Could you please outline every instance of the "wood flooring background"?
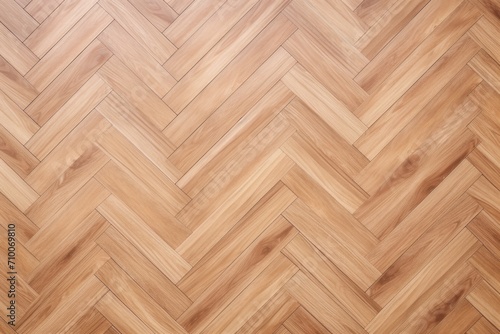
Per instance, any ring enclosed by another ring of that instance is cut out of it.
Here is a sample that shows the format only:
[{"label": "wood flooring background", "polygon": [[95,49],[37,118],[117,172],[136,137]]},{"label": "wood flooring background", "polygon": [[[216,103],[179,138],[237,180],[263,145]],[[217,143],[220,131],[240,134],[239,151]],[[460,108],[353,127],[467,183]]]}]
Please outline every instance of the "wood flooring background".
[{"label": "wood flooring background", "polygon": [[[38,334],[69,333],[208,333],[382,333],[500,333],[500,0],[0,0],[0,185],[1,333]],[[7,325],[7,226],[16,223],[17,317],[15,327]]]}]

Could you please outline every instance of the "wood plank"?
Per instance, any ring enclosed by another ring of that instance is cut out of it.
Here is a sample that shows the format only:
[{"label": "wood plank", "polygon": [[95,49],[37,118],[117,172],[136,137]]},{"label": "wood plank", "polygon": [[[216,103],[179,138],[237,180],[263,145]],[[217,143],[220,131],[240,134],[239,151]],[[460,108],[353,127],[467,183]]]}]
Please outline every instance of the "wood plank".
[{"label": "wood plank", "polygon": [[180,325],[164,310],[155,302],[151,300],[147,294],[130,276],[111,259],[96,272],[96,276],[121,302],[151,329],[154,333],[186,333]]},{"label": "wood plank", "polygon": [[0,89],[14,102],[22,109],[24,109],[36,98],[39,93],[20,73],[1,56],[0,57],[0,72],[2,76],[2,80],[0,80]]},{"label": "wood plank", "polygon": [[31,34],[29,36],[25,42],[26,46],[31,49],[34,54],[41,58],[73,27],[97,2],[97,0],[84,1],[82,0],[64,0],[44,22]]},{"label": "wood plank", "polygon": [[21,144],[25,144],[39,129],[39,126],[12,100],[2,91],[0,91],[0,122]]},{"label": "wood plank", "polygon": [[207,288],[219,277],[229,264],[233,262],[258,236],[261,232],[276,222],[279,216],[293,201],[296,197],[291,191],[280,182],[279,182],[231,229],[214,247],[207,251],[201,260],[182,279],[177,286],[193,300],[196,300],[203,292]]},{"label": "wood plank", "polygon": [[111,50],[116,57],[129,67],[132,72],[151,88],[159,97],[163,97],[176,83],[175,79],[158,63],[154,57],[150,55],[148,51],[141,46],[132,36],[115,21],[99,35],[99,40]]},{"label": "wood plank", "polygon": [[500,223],[494,219],[486,212],[482,211],[467,227],[483,244],[484,246],[498,258],[500,258]]},{"label": "wood plank", "polygon": [[79,157],[84,156],[85,152],[91,152],[95,147],[95,141],[112,125],[102,116],[96,112],[92,112],[69,133],[45,158],[28,176],[25,180],[34,189],[41,194],[48,190],[58,180],[63,181],[61,177],[64,173],[69,172],[68,168],[74,164],[76,166],[80,163],[86,161],[82,159],[78,162]]},{"label": "wood plank", "polygon": [[380,53],[375,56],[372,60],[355,78],[356,82],[365,90],[370,93],[375,92],[375,89],[387,79],[405,60],[427,37],[433,39],[434,30],[443,22],[446,22],[447,17],[451,18],[456,15],[451,13],[464,1],[458,0],[444,1],[430,1],[390,42]]},{"label": "wood plank", "polygon": [[[462,2],[462,4],[451,14],[404,60],[399,67],[395,68],[393,72],[388,71],[386,65],[379,67],[384,69],[384,73],[390,74],[384,82],[377,86],[370,96],[354,113],[369,127],[420,78],[445,52],[459,40],[462,36],[479,18],[481,14],[476,7],[467,2]],[[413,38],[409,38],[405,36],[405,40],[413,40]],[[439,5],[445,3],[438,1]]]},{"label": "wood plank", "polygon": [[366,328],[369,333],[386,333],[397,329],[402,322],[425,302],[428,298],[420,298],[421,295],[429,296],[433,293],[447,281],[446,276],[446,272],[455,266],[455,271],[480,247],[480,243],[467,229],[463,229],[439,254],[428,262],[427,266],[388,303]]},{"label": "wood plank", "polygon": [[492,218],[498,222],[500,219],[500,191],[495,187],[483,176],[482,176],[469,188],[468,192],[472,197],[478,201],[478,202]]},{"label": "wood plank", "polygon": [[182,191],[158,168],[146,157],[140,149],[135,146],[114,127],[104,133],[98,140],[98,145],[124,170],[128,170],[143,183],[157,196],[163,200],[163,204],[174,216],[189,202],[190,198]]},{"label": "wood plank", "polygon": [[481,176],[479,171],[472,166],[467,160],[464,160],[435,190],[412,211],[389,235],[372,250],[368,257],[370,261],[382,272],[386,270],[431,226],[441,218],[447,207],[459,199],[468,188]]},{"label": "wood plank", "polygon": [[16,173],[22,178],[26,178],[27,176],[39,163],[38,159],[20,143],[0,124],[0,158]]},{"label": "wood plank", "polygon": [[19,242],[26,244],[36,233],[40,229],[32,222],[4,195],[0,192],[0,224],[4,229],[8,229],[8,225],[14,221],[16,225],[16,237]]},{"label": "wood plank", "polygon": [[412,153],[402,165],[396,169],[387,182],[379,188],[377,192],[360,206],[354,215],[359,220],[379,238],[383,239],[407,217],[409,213],[431,193],[467,156],[474,149],[478,142],[477,137],[467,129],[463,131],[455,131],[444,143],[428,150],[418,150]]},{"label": "wood plank", "polygon": [[370,253],[373,248],[379,243],[378,239],[358,221],[343,207],[300,167],[294,166],[290,171],[282,180],[310,209],[324,221],[328,222],[328,224],[322,224],[325,229],[329,230],[331,235],[335,237],[336,240],[355,253],[359,254],[360,257]]},{"label": "wood plank", "polygon": [[136,333],[153,334],[154,332],[147,326],[128,308],[111,292],[107,292],[99,301],[96,305],[96,309],[108,319],[112,323],[116,326],[117,330],[115,333]]},{"label": "wood plank", "polygon": [[355,12],[368,26],[372,26],[399,0],[363,0],[355,10]]},{"label": "wood plank", "polygon": [[21,211],[25,212],[24,211],[39,198],[39,196],[36,191],[11,168],[8,165],[3,159],[0,159],[0,179],[4,180],[0,184],[0,192],[6,195],[9,200]]},{"label": "wood plank", "polygon": [[302,30],[298,30],[284,43],[284,47],[313,77],[350,110],[355,110],[368,96],[366,92],[354,81],[346,70],[336,62],[334,58],[323,45],[316,43],[311,39]]},{"label": "wood plank", "polygon": [[163,31],[169,26],[177,19],[178,15],[165,1],[159,0],[150,0],[146,2],[138,0],[129,0],[137,9],[140,12],[160,31]]},{"label": "wood plank", "polygon": [[[165,96],[165,101],[172,106],[169,96],[176,96],[181,89],[180,98],[174,99],[182,103],[192,101],[164,131],[164,134],[178,146],[190,136],[196,129],[204,121],[234,93],[270,56],[278,50],[280,46],[296,29],[294,25],[282,16],[275,19],[240,53],[234,59],[220,74],[211,71],[217,64],[207,63],[210,57],[204,59],[186,76]],[[205,84],[211,83],[201,92],[203,82],[209,79]],[[189,95],[194,92],[191,88],[196,90],[195,95]],[[209,66],[206,72],[202,67]],[[198,73],[198,66],[202,72]]]},{"label": "wood plank", "polygon": [[465,194],[454,203],[451,203],[451,207],[444,209],[442,216],[422,234],[378,279],[370,288],[367,292],[370,297],[380,305],[384,306],[407,284],[426,265],[428,260],[434,258],[482,209],[469,195]]},{"label": "wood plank", "polygon": [[[266,306],[266,301],[270,301],[273,295],[279,291],[283,291],[282,286],[299,270],[287,259],[283,255],[279,254],[277,258],[220,314],[203,332],[205,334],[217,332],[220,333],[237,333],[239,328],[248,321],[252,321],[251,315]],[[299,304],[289,296],[289,300],[292,305],[284,304],[280,312],[291,313],[291,310],[287,310],[288,307],[295,308]],[[277,320],[272,319],[265,325],[272,325],[272,322]],[[279,314],[275,314],[276,317],[284,317],[284,315]]]},{"label": "wood plank", "polygon": [[25,78],[40,92],[44,90],[104,29],[111,23],[112,19],[100,6],[96,4],[65,34],[29,72]]},{"label": "wood plank", "polygon": [[30,139],[25,146],[39,159],[45,159],[49,154],[83,119],[111,92],[111,88],[98,76],[93,75],[56,113],[55,116],[49,119]]},{"label": "wood plank", "polygon": [[306,310],[301,306],[285,321],[284,325],[287,330],[288,331],[284,333],[303,334],[313,333],[322,334],[330,334],[331,332],[326,329],[321,323]]},{"label": "wood plank", "polygon": [[154,25],[135,8],[129,1],[123,0],[100,0],[99,4],[140,44],[150,52],[161,65],[176,51],[176,47],[164,36],[157,30]]},{"label": "wood plank", "polygon": [[422,77],[375,122],[361,136],[354,144],[363,154],[372,161],[395,136],[414,118],[431,103],[439,93],[460,71],[479,49],[479,47],[471,38],[467,37],[461,39],[450,48]]},{"label": "wood plank", "polygon": [[96,242],[111,257],[149,296],[153,300],[172,316],[176,319],[193,303],[184,295],[182,291],[159,270],[156,265],[143,255],[136,247],[114,228],[110,227],[106,232],[99,237]]},{"label": "wood plank", "polygon": [[[217,280],[200,295],[188,309],[177,321],[190,333],[201,333],[204,328],[208,325],[213,326],[213,319],[216,325],[220,320],[216,319],[217,314],[229,305],[233,299],[237,297],[251,282],[280,256],[281,249],[295,236],[297,232],[293,226],[284,219],[282,217],[264,231],[224,272]],[[292,276],[286,274],[290,269],[277,274],[281,275]],[[224,328],[219,327],[214,332],[221,332]],[[290,260],[284,260],[291,265]],[[243,321],[240,326],[246,322]]]},{"label": "wood plank", "polygon": [[314,244],[343,272],[356,284],[365,290],[381,275],[365,258],[358,253],[346,247],[338,241],[336,236],[332,232],[329,224],[319,217],[298,198],[294,203],[287,208],[283,215],[288,220],[309,240]]},{"label": "wood plank", "polygon": [[483,317],[473,325],[469,331],[467,331],[467,334],[496,334],[500,333],[500,330],[498,329],[490,322],[484,317]]},{"label": "wood plank", "polygon": [[184,224],[193,230],[196,228],[222,205],[234,195],[238,193],[248,179],[254,173],[264,164],[267,159],[276,154],[282,144],[293,134],[294,130],[279,114],[263,130],[248,141],[243,143],[242,147],[231,154],[219,157],[222,159],[217,159],[218,168],[211,173],[208,170],[208,176],[201,179],[203,182],[201,187],[196,187],[195,192],[190,193],[193,197],[186,207],[181,210],[177,216]]},{"label": "wood plank", "polygon": [[429,154],[444,144],[454,134],[462,132],[466,125],[480,112],[477,105],[465,97],[480,83],[481,78],[468,67],[464,67],[441,91],[432,101],[395,136],[355,179],[367,193],[373,195],[392,177],[399,177],[395,173],[399,168],[404,176],[419,170],[419,156]]},{"label": "wood plank", "polygon": [[186,8],[192,4],[194,0],[166,0],[167,3],[179,14],[186,10]]},{"label": "wood plank", "polygon": [[382,15],[378,21],[374,23],[364,35],[356,41],[356,46],[368,59],[373,60],[378,53],[399,33],[403,31],[406,26],[416,24],[411,22],[414,18],[429,2],[429,0],[419,0],[403,1],[399,0],[394,2],[392,6]]},{"label": "wood plank", "polygon": [[112,57],[98,72],[102,79],[114,90],[114,94],[118,95],[130,105],[140,111],[142,115],[158,129],[162,129],[174,119],[175,114],[149,87],[116,57]]},{"label": "wood plank", "polygon": [[23,41],[38,28],[38,23],[19,5],[14,1],[2,1],[0,4],[0,20],[19,40]]},{"label": "wood plank", "polygon": [[204,255],[203,249],[208,249],[215,245],[236,223],[240,219],[250,210],[267,191],[273,187],[284,174],[293,166],[293,162],[280,150],[276,150],[255,172],[247,176],[243,182],[234,182],[234,186],[239,187],[234,191],[230,192],[231,197],[227,200],[207,217],[202,223],[176,250],[190,263],[194,266]]},{"label": "wood plank", "polygon": [[[30,309],[27,311],[26,316],[20,319],[17,329],[18,333],[31,333],[36,330],[36,327],[43,323],[47,318],[51,317],[52,322],[57,323],[53,316],[55,311],[62,305],[62,309],[67,308],[66,303],[79,299],[94,298],[96,293],[88,290],[88,295],[83,297],[78,295],[82,288],[93,286],[95,287],[95,281],[100,282],[93,276],[99,267],[109,260],[109,256],[98,247],[94,247],[88,255],[74,267],[70,274],[53,281],[49,286],[45,287],[43,292],[31,305]],[[84,309],[78,313],[82,316],[87,310]],[[78,315],[71,319],[76,322]],[[50,322],[46,322],[46,326],[50,326]],[[72,298],[75,296],[79,296],[79,298]],[[79,310],[79,308],[74,309]]]},{"label": "wood plank", "polygon": [[398,326],[396,331],[402,330],[415,333],[420,332],[429,332],[441,322],[442,318],[448,315],[457,308],[459,303],[465,301],[467,296],[481,281],[481,277],[474,268],[467,263],[454,269],[452,272],[452,277],[448,278],[433,291],[428,291],[423,297],[427,298],[420,307],[411,307],[411,313],[407,318],[402,320]]},{"label": "wood plank", "polygon": [[297,301],[292,298],[286,291],[280,290],[273,296],[256,312],[250,317],[247,321],[236,333],[240,334],[245,333],[250,333],[265,332],[274,333],[281,325],[300,305]]},{"label": "wood plank", "polygon": [[313,144],[315,148],[330,165],[334,166],[342,171],[352,179],[370,162],[359,151],[354,148],[337,133],[310,108],[302,101],[297,97],[288,104],[283,113],[287,120],[297,129],[301,136],[309,142]]},{"label": "wood plank", "polygon": [[362,326],[358,323],[338,305],[338,301],[320,284],[316,281],[306,276],[303,272],[299,271],[294,277],[287,282],[286,287],[288,292],[307,310],[326,328],[333,333],[338,332],[347,331],[353,333],[366,333]]},{"label": "wood plank", "polygon": [[[258,103],[251,108],[245,116],[240,119],[236,125],[199,160],[181,179],[177,184],[187,193],[193,197],[197,196],[203,189],[229,171],[234,175],[249,167],[258,164],[284,143],[294,131],[290,125],[279,113],[284,106],[291,100],[293,94],[282,84],[278,84],[273,88]],[[217,123],[211,122],[210,127],[216,127]],[[173,161],[177,157],[175,153],[171,156]],[[195,140],[186,142],[190,145]],[[217,113],[216,117],[222,116]],[[254,160],[249,158],[257,158]]]},{"label": "wood plank", "polygon": [[94,41],[48,86],[26,109],[26,113],[36,121],[40,125],[44,125],[92,76],[113,54],[99,41]]},{"label": "wood plank", "polygon": [[282,80],[292,91],[324,120],[327,124],[344,138],[350,144],[357,140],[366,129],[363,123],[353,114],[323,86],[314,78],[298,63],[284,76]]},{"label": "wood plank", "polygon": [[[284,42],[293,32],[296,28],[282,16],[275,18],[290,0],[281,0],[271,3],[260,0],[258,4],[250,11],[189,71],[165,97],[164,101],[177,113],[181,112],[215,77],[221,78],[224,74],[218,75],[225,67],[229,68],[224,71],[228,76],[235,67],[241,69],[232,74],[246,75],[244,79],[236,79],[232,86],[239,86],[239,80],[243,81],[260,65]],[[246,66],[241,66],[244,59]],[[230,63],[235,64],[231,66],[227,67]]]},{"label": "wood plank", "polygon": [[469,261],[481,274],[484,279],[494,288],[498,291],[500,287],[500,278],[498,274],[500,270],[500,260],[491,252],[484,246],[473,255]]},{"label": "wood plank", "polygon": [[103,217],[94,211],[76,228],[61,242],[57,248],[41,261],[37,268],[26,277],[30,285],[35,291],[42,293],[45,288],[55,281],[61,280],[66,276],[90,253],[95,246],[95,240],[105,231],[109,224]]},{"label": "wood plank", "polygon": [[500,160],[497,160],[496,157],[491,155],[488,151],[484,149],[481,143],[467,158],[490,182],[498,188],[500,188]]},{"label": "wood plank", "polygon": [[96,177],[96,179],[141,218],[145,222],[147,227],[152,229],[158,236],[174,248],[181,244],[192,232],[176,219],[171,211],[176,207],[172,204],[165,204],[168,202],[165,198],[158,196],[154,189],[148,186],[131,173],[125,168],[113,162],[110,162],[100,170]]},{"label": "wood plank", "polygon": [[500,27],[490,22],[486,17],[482,17],[469,31],[469,35],[485,49],[491,57],[492,57],[498,62],[500,62],[500,44],[495,36],[497,36],[500,31]]},{"label": "wood plank", "polygon": [[180,176],[180,172],[175,167],[167,158],[174,150],[172,143],[166,138],[162,134],[141,112],[130,105],[114,92],[112,92],[98,105],[96,109],[113,124],[114,127],[119,131],[132,143],[138,148],[171,180],[176,182]]},{"label": "wood plank", "polygon": [[179,48],[175,53],[164,65],[166,70],[179,80],[214,46],[218,43],[220,39],[230,31],[235,25],[257,2],[257,0],[230,3],[221,0],[209,1],[197,0],[185,11],[184,11],[174,23],[165,30],[164,34]]},{"label": "wood plank", "polygon": [[469,66],[475,70],[484,80],[500,94],[500,65],[483,49],[478,52],[478,54],[469,62]]},{"label": "wood plank", "polygon": [[116,197],[112,195],[107,199],[98,207],[98,211],[121,233],[151,261],[155,263],[158,267],[173,283],[177,283],[192,267],[149,227],[147,227],[145,222]]},{"label": "wood plank", "polygon": [[500,316],[496,309],[496,305],[499,305],[500,301],[500,294],[494,289],[487,283],[487,282],[483,281],[467,296],[467,300],[477,309],[483,314],[485,318],[489,320],[495,327],[500,328]]},{"label": "wood plank", "polygon": [[103,334],[111,327],[111,323],[96,309],[92,308],[77,321],[69,330],[69,332],[91,334]]},{"label": "wood plank", "polygon": [[461,333],[465,333],[470,328],[481,318],[481,314],[466,300],[461,300],[455,308],[449,313],[446,316],[439,324],[432,329],[431,334],[446,334],[452,332]]},{"label": "wood plank", "polygon": [[4,24],[0,24],[0,53],[5,59],[8,62],[23,76],[37,63],[39,59],[23,44],[21,40],[10,31]]},{"label": "wood plank", "polygon": [[84,150],[68,167],[30,207],[24,212],[29,218],[40,226],[47,221],[82,187],[110,160],[96,145],[90,145],[90,147]]},{"label": "wood plank", "polygon": [[316,151],[312,143],[303,138],[299,133],[295,133],[282,147],[283,151],[303,170],[317,183],[323,188],[342,206],[350,213],[354,213],[368,198],[367,194],[353,181],[344,173],[331,166],[328,162],[320,153]]},{"label": "wood plank", "polygon": [[309,277],[317,279],[337,300],[342,307],[347,313],[351,314],[353,318],[363,326],[366,326],[375,316],[380,311],[380,307],[374,302],[352,281],[327,258],[312,244],[307,241],[302,235],[297,235],[284,249],[283,253]]},{"label": "wood plank", "polygon": [[38,23],[42,23],[49,15],[53,13],[64,0],[31,0],[24,8]]},{"label": "wood plank", "polygon": [[[109,192],[105,189],[95,180],[91,179],[88,183],[77,192],[55,215],[51,217],[49,221],[44,222],[37,234],[26,243],[26,247],[38,258],[43,258],[54,252],[71,232],[91,219],[89,215],[94,214],[94,210],[105,198],[109,196]],[[50,247],[46,246],[50,243]]]}]

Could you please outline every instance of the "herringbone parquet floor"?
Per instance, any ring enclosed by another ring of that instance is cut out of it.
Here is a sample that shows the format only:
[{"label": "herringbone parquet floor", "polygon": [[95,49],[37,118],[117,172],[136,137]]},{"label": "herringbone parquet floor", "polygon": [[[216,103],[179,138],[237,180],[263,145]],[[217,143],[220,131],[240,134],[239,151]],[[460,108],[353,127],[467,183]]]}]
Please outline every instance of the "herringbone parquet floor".
[{"label": "herringbone parquet floor", "polygon": [[103,333],[109,334],[246,333],[446,333],[500,333],[500,0],[0,0],[0,183],[1,251],[0,332],[8,334]]}]

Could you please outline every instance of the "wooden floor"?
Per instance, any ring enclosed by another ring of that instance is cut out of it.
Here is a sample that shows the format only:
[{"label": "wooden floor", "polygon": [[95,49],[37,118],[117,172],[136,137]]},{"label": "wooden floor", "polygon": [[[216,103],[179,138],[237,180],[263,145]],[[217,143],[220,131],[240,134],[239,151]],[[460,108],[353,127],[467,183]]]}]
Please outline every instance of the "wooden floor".
[{"label": "wooden floor", "polygon": [[[500,0],[0,0],[0,281],[1,333],[38,334],[71,333],[115,334],[224,333],[441,333],[500,334]],[[15,296],[8,294],[10,276],[15,275]],[[14,300],[15,312],[6,309]]]}]

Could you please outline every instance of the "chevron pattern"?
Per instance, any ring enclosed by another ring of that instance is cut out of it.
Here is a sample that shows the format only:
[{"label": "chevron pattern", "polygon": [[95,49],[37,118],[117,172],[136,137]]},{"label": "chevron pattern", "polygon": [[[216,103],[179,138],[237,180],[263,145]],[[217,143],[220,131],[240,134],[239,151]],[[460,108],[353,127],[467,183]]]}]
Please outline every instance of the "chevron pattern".
[{"label": "chevron pattern", "polygon": [[500,333],[500,0],[0,0],[0,233],[2,333],[35,334],[76,333],[100,334],[345,333]]}]

